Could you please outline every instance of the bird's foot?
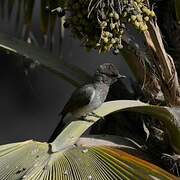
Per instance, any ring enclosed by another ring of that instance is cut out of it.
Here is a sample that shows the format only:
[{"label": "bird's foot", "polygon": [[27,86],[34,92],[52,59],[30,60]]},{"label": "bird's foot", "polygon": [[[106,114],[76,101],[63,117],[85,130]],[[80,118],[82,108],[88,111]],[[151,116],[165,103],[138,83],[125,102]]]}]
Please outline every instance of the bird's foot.
[{"label": "bird's foot", "polygon": [[87,115],[90,116],[95,117],[101,119],[105,120],[104,119],[104,117],[102,116],[100,116],[93,112],[91,112]]},{"label": "bird's foot", "polygon": [[89,122],[96,122],[93,120],[87,119],[87,117],[88,115],[84,116],[80,116],[82,117],[78,118],[78,120]]},{"label": "bird's foot", "polygon": [[87,121],[86,117],[88,116],[82,116],[77,119],[84,121]]},{"label": "bird's foot", "polygon": [[93,112],[92,112],[84,116],[81,116],[79,119],[79,120],[91,122],[96,122],[96,120],[91,120],[86,118],[89,116],[101,119],[104,119],[104,117],[100,116]]}]

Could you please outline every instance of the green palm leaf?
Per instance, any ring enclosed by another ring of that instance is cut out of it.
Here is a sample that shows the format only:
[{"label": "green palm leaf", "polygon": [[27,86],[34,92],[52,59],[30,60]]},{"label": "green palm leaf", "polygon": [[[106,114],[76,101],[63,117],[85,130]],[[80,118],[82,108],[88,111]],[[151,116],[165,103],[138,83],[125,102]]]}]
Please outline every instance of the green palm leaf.
[{"label": "green palm leaf", "polygon": [[22,179],[33,180],[37,179],[58,180],[75,180],[73,179],[82,180],[95,179],[99,180],[130,179],[158,179],[171,180],[176,178],[160,168],[145,161],[135,157],[119,149],[110,147],[102,146],[98,147],[91,147],[73,146],[65,150],[55,153],[51,153],[50,146],[46,143],[41,143],[34,141],[26,141],[26,142],[7,145],[1,146],[0,155],[0,176],[1,180],[15,180]]},{"label": "green palm leaf", "polygon": [[[169,138],[172,147],[176,153],[180,154],[180,120],[179,109],[173,108],[163,107],[146,104],[139,101],[123,100],[119,100],[117,101],[112,101],[104,103],[101,107],[94,111],[98,116],[103,117],[111,113],[121,111],[130,111],[139,112],[150,115],[155,117],[165,125]],[[89,116],[87,116],[87,121],[79,120],[74,121],[69,124],[55,140],[52,144],[52,147],[54,151],[56,151],[60,149],[64,149],[64,148],[74,144],[83,133],[91,126],[100,119],[100,118]]]},{"label": "green palm leaf", "polygon": [[[109,179],[146,179],[166,179],[172,180],[177,178],[158,167],[145,161],[131,155],[121,150],[123,146],[114,145],[105,142],[95,145],[91,145],[87,142],[83,145],[82,143],[78,143],[79,138],[83,133],[87,129],[100,119],[96,117],[88,116],[87,115],[86,120],[76,120],[70,123],[58,137],[54,142],[50,144],[33,141],[27,141],[19,143],[9,144],[0,146],[0,179],[4,180],[29,179],[33,180],[38,179],[45,179],[49,180],[66,179],[96,179],[100,180]],[[158,119],[164,123],[166,127],[173,147],[177,153],[180,150],[179,145],[180,131],[178,109],[171,109],[164,107],[153,106],[137,101],[125,101],[113,101],[104,103],[104,104],[94,112],[100,116],[104,116],[114,112],[127,110],[130,111],[134,111],[149,114],[158,117]],[[174,139],[178,139],[175,142]]]}]

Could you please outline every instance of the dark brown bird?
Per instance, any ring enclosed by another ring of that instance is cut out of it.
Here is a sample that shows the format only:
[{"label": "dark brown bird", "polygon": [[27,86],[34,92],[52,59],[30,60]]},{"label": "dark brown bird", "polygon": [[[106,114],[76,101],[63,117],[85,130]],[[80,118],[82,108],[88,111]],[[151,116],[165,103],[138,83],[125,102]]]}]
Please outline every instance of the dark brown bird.
[{"label": "dark brown bird", "polygon": [[117,81],[120,77],[121,78],[125,76],[120,75],[118,70],[113,64],[109,63],[105,63],[105,64],[99,66],[93,78],[92,83],[83,85],[83,86],[75,90],[67,103],[64,107],[61,113],[62,117],[60,122],[48,142],[52,142],[58,135],[62,130],[63,126],[63,123],[69,123],[66,121],[71,121],[78,118],[84,117],[100,106],[105,100],[109,91],[110,85]]}]

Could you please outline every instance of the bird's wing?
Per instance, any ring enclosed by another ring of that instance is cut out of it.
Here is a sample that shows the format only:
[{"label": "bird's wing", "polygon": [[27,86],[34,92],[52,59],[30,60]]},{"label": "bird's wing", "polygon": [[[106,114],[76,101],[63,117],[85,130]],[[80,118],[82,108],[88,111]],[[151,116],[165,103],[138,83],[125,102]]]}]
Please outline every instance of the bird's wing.
[{"label": "bird's wing", "polygon": [[92,84],[87,84],[89,85],[84,85],[84,86],[80,88],[75,91],[74,92],[71,97],[67,103],[64,107],[61,113],[62,115],[63,116],[67,114],[69,112],[73,112],[89,104],[90,102],[93,98],[95,94],[95,90]]},{"label": "bird's wing", "polygon": [[63,120],[67,113],[68,114],[69,112],[73,112],[81,108],[82,108],[90,103],[93,98],[95,94],[95,90],[92,84],[88,84],[80,88],[75,91],[74,92],[60,114],[62,115],[61,119],[58,125],[53,133],[50,138],[48,142],[51,142],[55,140],[55,139],[60,133],[66,125],[66,124]]}]

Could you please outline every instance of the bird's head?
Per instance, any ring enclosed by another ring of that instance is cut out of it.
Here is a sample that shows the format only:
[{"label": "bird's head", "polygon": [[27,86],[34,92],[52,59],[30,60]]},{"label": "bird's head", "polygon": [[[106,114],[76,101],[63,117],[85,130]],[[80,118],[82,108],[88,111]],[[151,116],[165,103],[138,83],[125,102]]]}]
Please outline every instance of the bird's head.
[{"label": "bird's head", "polygon": [[100,81],[106,84],[109,84],[110,85],[117,81],[119,79],[123,77],[126,77],[121,75],[120,74],[118,70],[114,64],[110,63],[105,63],[101,65],[97,68],[97,70],[95,74],[95,81]]}]

